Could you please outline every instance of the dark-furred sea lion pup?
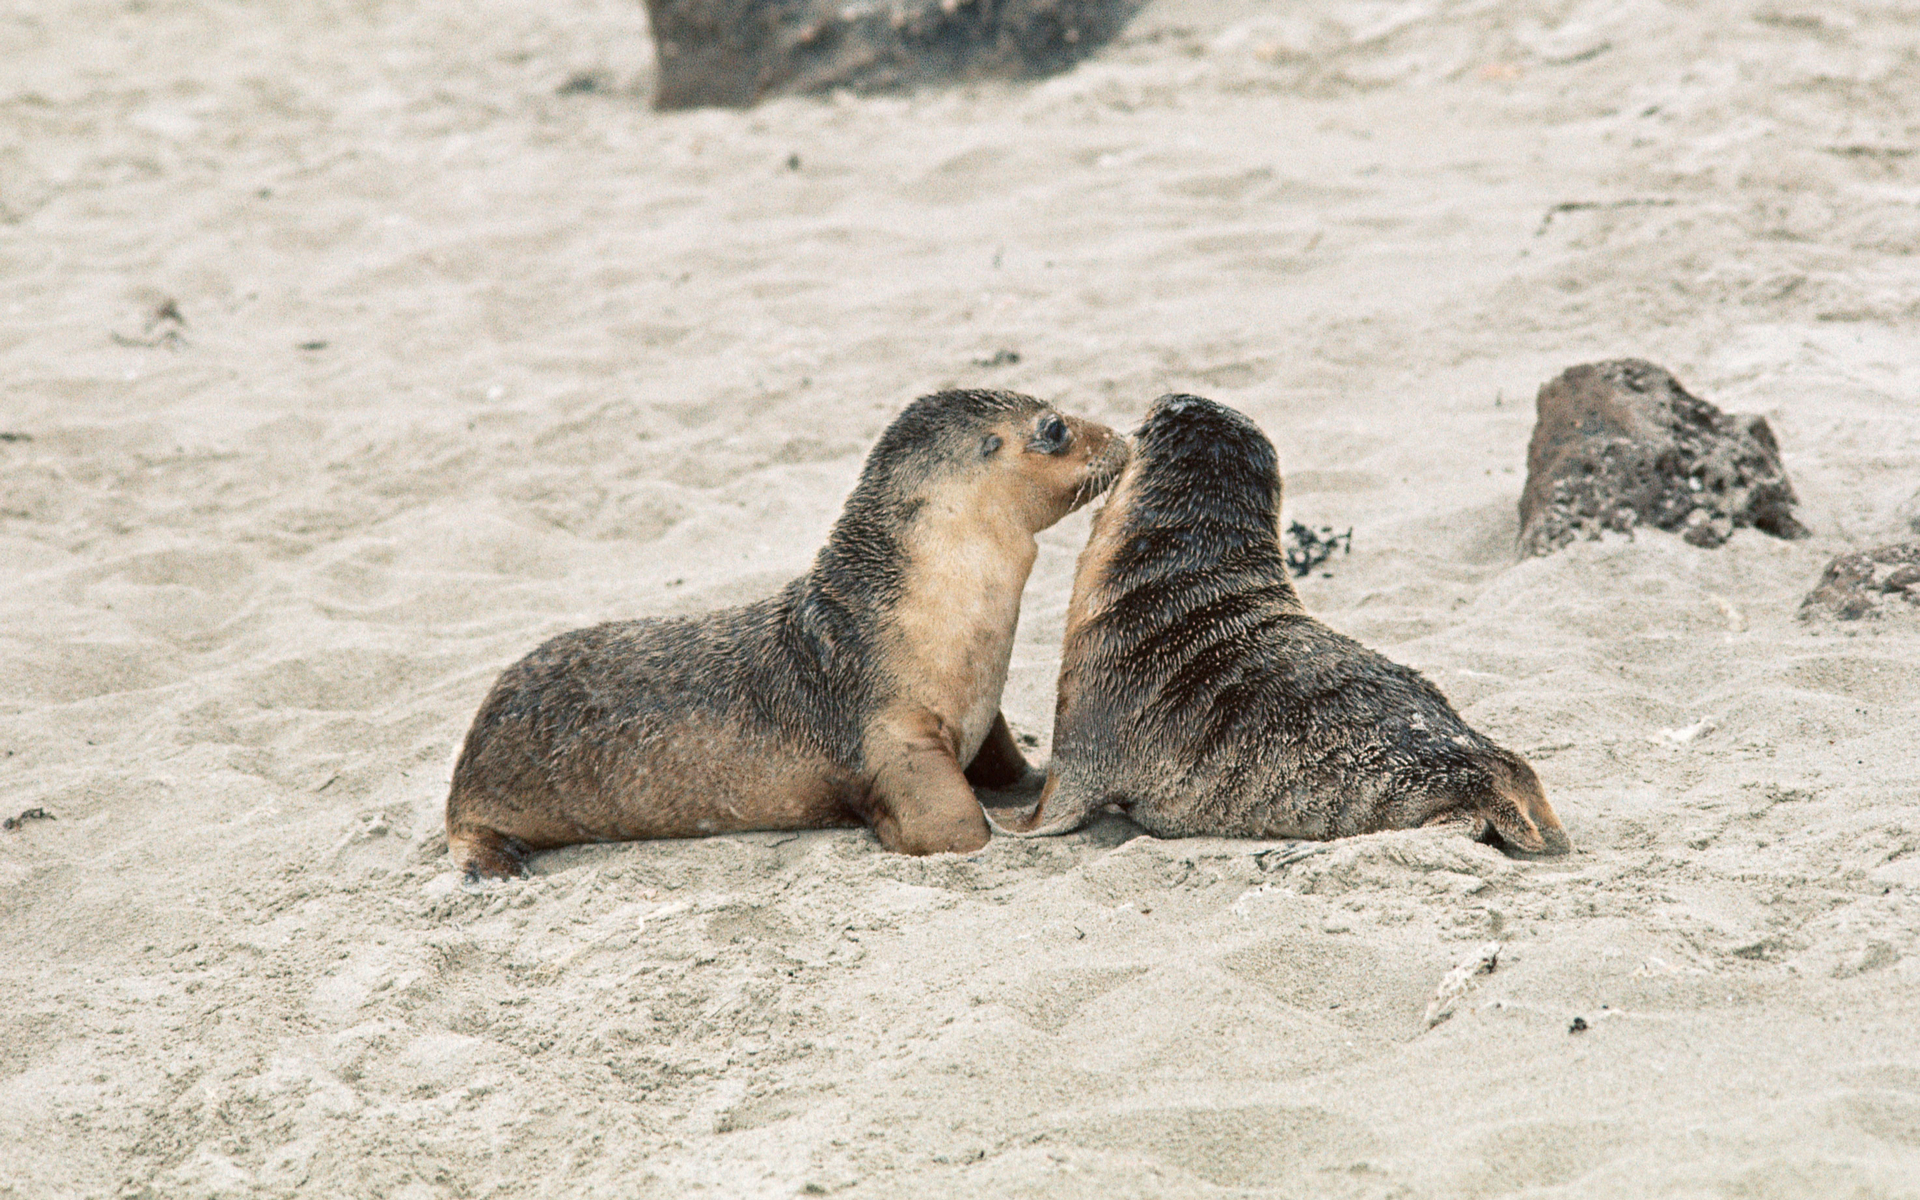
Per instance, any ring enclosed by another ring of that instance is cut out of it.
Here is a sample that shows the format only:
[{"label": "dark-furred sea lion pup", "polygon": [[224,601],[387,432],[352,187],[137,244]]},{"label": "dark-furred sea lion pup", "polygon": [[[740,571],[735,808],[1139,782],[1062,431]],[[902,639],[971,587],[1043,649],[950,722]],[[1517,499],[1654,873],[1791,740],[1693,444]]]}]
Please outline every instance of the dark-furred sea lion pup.
[{"label": "dark-furred sea lion pup", "polygon": [[886,849],[912,854],[979,849],[990,836],[971,786],[1007,787],[1028,771],[999,711],[1023,589],[1038,551],[1034,536],[1105,489],[1124,462],[1125,442],[1102,425],[1061,414],[1032,397],[997,391],[949,391],[915,400],[884,430],[813,568],[768,600],[697,616],[613,622],[556,636],[503,673],[480,708],[456,764],[446,811],[450,852],[470,878],[519,876],[528,851],[579,843],[870,824]]},{"label": "dark-furred sea lion pup", "polygon": [[1305,612],[1288,574],[1278,529],[1281,483],[1273,445],[1250,419],[1231,409],[1191,395],[1158,399],[1135,436],[1132,457],[1095,520],[1072,587],[1059,683],[1052,760],[1038,807],[1006,830],[1027,836],[1067,832],[1110,803],[1155,835],[1325,839],[1455,821],[1472,822],[1478,835],[1520,855],[1564,855],[1571,844],[1528,763],[1469,728],[1429,680],[1321,624]]}]

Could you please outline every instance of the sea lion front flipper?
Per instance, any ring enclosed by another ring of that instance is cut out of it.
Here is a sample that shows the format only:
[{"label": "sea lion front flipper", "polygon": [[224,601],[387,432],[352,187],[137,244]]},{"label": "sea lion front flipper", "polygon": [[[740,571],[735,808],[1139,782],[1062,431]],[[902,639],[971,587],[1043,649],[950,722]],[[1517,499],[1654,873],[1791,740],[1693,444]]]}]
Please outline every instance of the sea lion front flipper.
[{"label": "sea lion front flipper", "polygon": [[1049,773],[1039,801],[1031,811],[1010,821],[996,817],[994,811],[983,809],[992,828],[997,832],[1018,837],[1054,836],[1070,832],[1080,827],[1098,806],[1080,789],[1061,787],[1058,773]]},{"label": "sea lion front flipper", "polygon": [[525,862],[531,848],[520,839],[485,826],[465,825],[449,834],[449,850],[456,867],[462,871],[465,883],[474,884],[486,880],[512,879],[525,877],[529,873]]},{"label": "sea lion front flipper", "polygon": [[953,744],[938,716],[923,709],[878,724],[866,751],[873,768],[871,825],[885,850],[919,856],[944,852],[967,853],[985,847],[990,837],[982,810],[955,755]]}]

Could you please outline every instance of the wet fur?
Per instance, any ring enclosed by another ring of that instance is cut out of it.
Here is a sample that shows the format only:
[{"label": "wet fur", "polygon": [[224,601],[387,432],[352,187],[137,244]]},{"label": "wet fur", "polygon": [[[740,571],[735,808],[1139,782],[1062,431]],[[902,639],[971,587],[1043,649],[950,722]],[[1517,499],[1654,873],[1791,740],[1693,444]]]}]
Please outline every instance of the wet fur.
[{"label": "wet fur", "polygon": [[1289,577],[1278,531],[1281,485],[1273,445],[1246,416],[1196,396],[1167,396],[1158,401],[1135,437],[1134,455],[1099,515],[1076,571],[1059,683],[1053,759],[1038,808],[1008,831],[1037,835],[1066,832],[1109,803],[1158,836],[1214,835],[1322,839],[1460,820],[1519,854],[1565,855],[1571,846],[1530,765],[1469,727],[1427,679],[1336,632],[1305,613]]},{"label": "wet fur", "polygon": [[[583,842],[691,836],[740,830],[872,825],[887,848],[912,853],[977,849],[989,835],[970,786],[1005,787],[1028,771],[998,711],[1022,591],[1036,554],[1034,535],[1104,488],[1123,462],[1124,443],[1100,425],[1060,416],[1033,398],[999,392],[955,391],[916,400],[884,432],[812,569],[772,598],[702,616],[615,622],[559,635],[507,670],[481,705],[456,764],[447,807],[448,840],[457,864],[474,877],[522,874],[528,851]],[[1065,429],[1063,445],[1041,435]]]}]

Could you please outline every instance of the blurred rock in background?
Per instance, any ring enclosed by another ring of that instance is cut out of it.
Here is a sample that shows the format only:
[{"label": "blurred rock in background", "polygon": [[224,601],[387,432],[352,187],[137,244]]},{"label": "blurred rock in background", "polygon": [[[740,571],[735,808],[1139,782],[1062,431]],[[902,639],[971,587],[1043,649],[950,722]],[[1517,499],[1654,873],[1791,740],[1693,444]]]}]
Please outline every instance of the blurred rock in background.
[{"label": "blurred rock in background", "polygon": [[708,106],[747,107],[776,94],[816,93],[842,87],[861,92],[902,90],[927,83],[981,78],[1034,79],[1064,71],[1112,39],[1140,8],[1142,0],[863,0],[648,0],[647,6],[657,51],[656,108],[668,110]]}]

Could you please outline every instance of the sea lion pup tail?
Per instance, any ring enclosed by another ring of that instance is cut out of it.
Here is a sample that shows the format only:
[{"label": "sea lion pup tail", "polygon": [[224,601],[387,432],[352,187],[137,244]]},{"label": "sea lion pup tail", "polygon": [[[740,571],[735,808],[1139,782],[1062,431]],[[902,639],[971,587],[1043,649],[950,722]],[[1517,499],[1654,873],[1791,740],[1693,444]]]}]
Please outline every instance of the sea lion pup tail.
[{"label": "sea lion pup tail", "polygon": [[1033,812],[994,822],[1011,835],[1065,833],[1109,803],[1159,837],[1220,836],[1322,840],[1436,824],[1471,823],[1474,832],[1522,857],[1566,855],[1572,846],[1529,764],[1471,728],[1430,681],[1324,625],[1306,612],[1292,583],[1278,531],[1282,488],[1275,446],[1247,416],[1198,396],[1168,395],[1157,400],[1133,437],[1129,460],[1098,514],[1076,570],[1063,644],[1048,784]]},{"label": "sea lion pup tail", "polygon": [[[1562,857],[1570,853],[1573,845],[1545,795],[1544,788],[1530,765],[1516,754],[1494,746],[1494,753],[1481,762],[1490,777],[1490,784],[1462,798],[1464,807],[1480,827],[1476,832],[1477,839],[1496,846],[1517,857],[1532,858]],[[1443,823],[1450,818],[1443,814],[1430,819],[1428,824]]]}]

